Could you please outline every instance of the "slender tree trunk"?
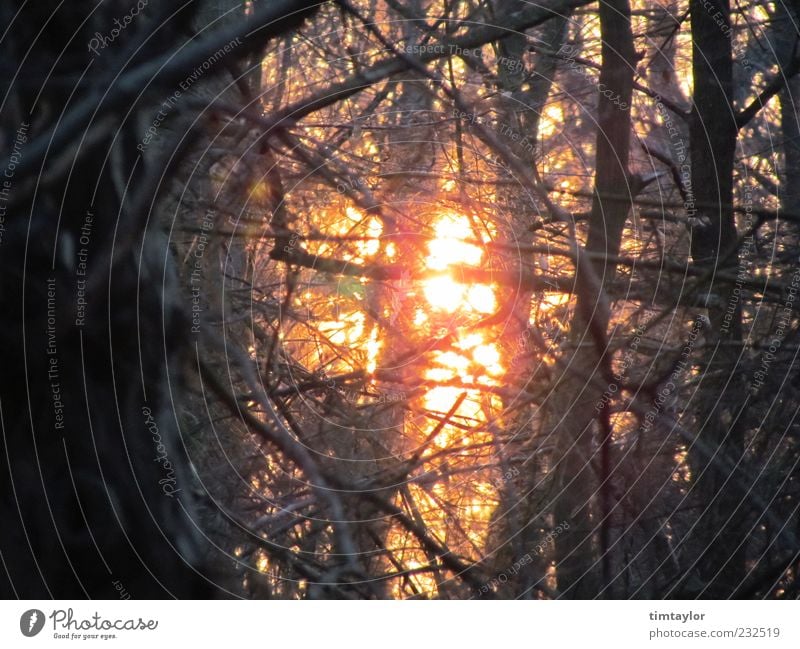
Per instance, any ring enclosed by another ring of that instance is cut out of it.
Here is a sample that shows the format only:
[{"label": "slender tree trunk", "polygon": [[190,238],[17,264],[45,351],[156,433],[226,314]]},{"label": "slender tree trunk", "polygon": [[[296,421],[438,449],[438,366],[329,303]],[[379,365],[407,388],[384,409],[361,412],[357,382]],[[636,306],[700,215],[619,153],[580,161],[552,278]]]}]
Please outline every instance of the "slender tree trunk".
[{"label": "slender tree trunk", "polygon": [[[743,437],[735,412],[743,397],[741,380],[736,376],[737,348],[726,344],[741,341],[741,310],[738,302],[731,303],[731,287],[724,287],[716,277],[720,270],[736,264],[737,255],[728,255],[736,243],[737,231],[731,206],[733,198],[733,168],[737,135],[733,106],[732,46],[728,28],[730,24],[730,8],[727,0],[692,1],[690,6],[693,41],[693,110],[690,123],[691,179],[686,209],[691,225],[691,252],[694,262],[708,270],[707,280],[702,289],[711,326],[707,338],[708,355],[704,358],[702,388],[708,398],[702,399],[697,415],[697,433],[702,445],[693,445],[688,452],[694,482],[693,491],[703,512],[692,535],[691,557],[695,566],[694,578],[684,575],[683,587],[685,595],[702,594],[707,597],[727,597],[739,584],[744,574],[744,549],[740,547],[742,522],[737,512],[737,491],[725,486],[727,481],[740,481],[740,474],[728,475],[718,469],[708,452],[739,461],[743,453]],[[725,24],[717,24],[721,15]]]},{"label": "slender tree trunk", "polygon": [[[785,213],[800,214],[800,75],[795,75],[787,80],[786,86],[780,94],[780,115],[782,134],[782,147],[784,155],[784,164],[780,195],[782,208]],[[774,46],[777,59],[788,63],[794,55],[798,39],[797,25],[800,18],[800,7],[790,7],[781,2],[777,2],[772,18],[774,22]]]},{"label": "slender tree trunk", "polygon": [[[590,333],[590,325],[605,331],[608,324],[597,307],[603,295],[582,293],[578,297],[577,309],[572,324],[571,340],[576,347],[570,362],[571,370],[563,375],[552,408],[558,443],[561,447],[557,469],[561,491],[555,506],[556,525],[566,521],[571,527],[556,539],[558,587],[563,596],[581,598],[595,597],[601,585],[601,577],[594,565],[597,555],[593,530],[599,526],[599,546],[602,554],[608,545],[607,527],[610,505],[605,483],[610,464],[610,431],[607,415],[601,411],[598,436],[600,475],[591,467],[594,448],[592,437],[597,416],[595,407],[602,395],[595,382],[604,361],[605,350],[598,348]],[[587,244],[588,250],[615,257],[619,252],[622,233],[631,203],[617,200],[620,195],[631,195],[628,168],[630,136],[630,109],[634,60],[629,4],[627,0],[600,2],[602,45],[601,91],[598,95],[598,121],[594,195]],[[600,258],[594,269],[606,285],[613,277],[614,267]],[[608,557],[602,560],[604,581],[608,579]],[[591,506],[597,500],[599,507]]]},{"label": "slender tree trunk", "polygon": [[[549,51],[536,52],[531,68],[524,65],[528,39],[524,34],[515,34],[499,42],[497,74],[501,91],[498,101],[498,115],[501,123],[500,132],[516,132],[526,137],[509,145],[512,151],[530,165],[536,165],[540,154],[537,145],[541,117],[551,90],[557,68],[557,58]],[[499,494],[499,504],[493,515],[492,536],[488,542],[498,567],[506,567],[523,557],[551,531],[546,523],[550,513],[534,490],[545,478],[542,462],[527,462],[520,480],[505,480]],[[503,326],[500,342],[508,356],[507,382],[523,391],[536,378],[531,374],[534,361],[530,332],[533,291],[520,290],[513,293],[513,304]],[[530,200],[519,187],[497,183],[496,195],[503,210],[497,224],[502,239],[521,246],[534,243],[532,208]],[[501,417],[502,431],[524,446],[523,455],[530,452],[532,435],[537,427],[531,409],[517,407],[520,395],[503,403],[503,407],[515,408],[513,415]],[[533,586],[544,578],[549,560],[544,554],[537,554],[533,562],[507,581],[498,595],[505,597],[535,597]],[[566,35],[567,16],[558,16],[544,24],[536,33],[552,52],[559,49]],[[507,255],[498,256],[498,263],[510,264],[510,272],[522,274],[533,271],[533,262],[526,253],[519,253],[509,260]],[[512,469],[509,459],[519,447],[515,445],[502,444],[498,441],[498,462],[505,475]],[[501,171],[497,180],[506,181],[510,177]]]}]

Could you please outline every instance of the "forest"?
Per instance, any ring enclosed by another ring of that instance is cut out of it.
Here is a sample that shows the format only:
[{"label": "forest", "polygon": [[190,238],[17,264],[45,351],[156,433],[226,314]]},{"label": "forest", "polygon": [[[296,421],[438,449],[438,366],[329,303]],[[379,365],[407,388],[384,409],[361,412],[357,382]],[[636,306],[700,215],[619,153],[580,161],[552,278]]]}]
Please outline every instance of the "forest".
[{"label": "forest", "polygon": [[800,591],[800,4],[787,0],[183,0],[7,1],[0,4],[0,305],[0,597],[29,599],[798,599]]}]

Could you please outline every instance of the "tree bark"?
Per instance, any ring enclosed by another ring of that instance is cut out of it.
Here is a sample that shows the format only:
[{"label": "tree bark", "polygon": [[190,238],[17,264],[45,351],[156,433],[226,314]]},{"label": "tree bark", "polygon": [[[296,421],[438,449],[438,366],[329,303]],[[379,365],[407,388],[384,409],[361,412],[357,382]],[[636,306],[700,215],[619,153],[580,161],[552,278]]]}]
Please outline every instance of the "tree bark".
[{"label": "tree bark", "polygon": [[[579,598],[594,597],[608,576],[608,565],[604,565],[603,576],[599,575],[595,562],[597,555],[594,535],[599,526],[599,550],[608,545],[607,530],[609,502],[605,482],[610,465],[610,429],[605,412],[596,413],[595,405],[603,394],[596,386],[595,378],[602,373],[606,350],[598,347],[590,332],[593,326],[605,332],[609,323],[598,305],[603,298],[601,284],[596,284],[597,292],[579,294],[572,324],[571,341],[577,347],[569,361],[571,371],[564,374],[557,390],[552,417],[557,418],[555,429],[560,450],[557,469],[561,491],[555,506],[555,523],[560,524],[566,521],[571,527],[556,539],[558,588],[563,596]],[[610,256],[618,256],[624,225],[630,210],[630,201],[618,201],[617,196],[632,196],[628,167],[630,136],[630,110],[634,61],[629,1],[612,0],[600,3],[599,13],[602,39],[602,64],[598,97],[598,121],[595,170],[595,191],[589,223],[587,250]],[[596,261],[594,270],[606,285],[614,275],[614,266],[601,257]],[[596,475],[592,465],[595,448],[592,437],[599,414],[598,444],[600,455],[600,476]],[[588,271],[577,267],[577,273]]]},{"label": "tree bark", "polygon": [[[701,388],[707,397],[701,400],[696,421],[699,436],[714,452],[738,462],[743,454],[743,437],[735,412],[743,397],[741,380],[736,371],[738,348],[724,343],[741,341],[741,309],[738,302],[731,302],[732,287],[724,287],[716,277],[720,270],[736,265],[738,258],[732,251],[737,242],[737,230],[731,206],[733,197],[733,170],[737,133],[733,102],[733,73],[729,2],[725,0],[692,1],[690,5],[693,48],[692,66],[694,83],[693,106],[690,121],[691,187],[687,188],[686,212],[691,224],[691,252],[694,262],[708,270],[707,279],[702,289],[710,322]],[[741,481],[738,471],[728,476],[692,446],[688,454],[693,480],[693,489],[702,513],[690,537],[694,544],[683,543],[693,558],[694,570],[684,575],[681,586],[685,596],[727,597],[736,589],[744,575],[744,546],[740,545],[742,524],[733,490],[725,487],[727,481]],[[730,309],[729,323],[725,313]]]}]

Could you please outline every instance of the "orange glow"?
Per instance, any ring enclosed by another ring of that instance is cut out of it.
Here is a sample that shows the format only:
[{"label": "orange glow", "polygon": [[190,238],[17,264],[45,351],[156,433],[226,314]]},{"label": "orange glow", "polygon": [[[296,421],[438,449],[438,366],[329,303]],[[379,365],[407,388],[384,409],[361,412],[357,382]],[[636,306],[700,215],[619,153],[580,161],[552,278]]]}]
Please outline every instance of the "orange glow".
[{"label": "orange glow", "polygon": [[437,237],[428,244],[430,254],[426,260],[426,266],[432,270],[444,270],[449,266],[457,264],[464,264],[474,266],[479,265],[484,252],[476,246],[463,241],[472,237],[472,231],[469,220],[465,217],[451,214],[445,214],[434,225],[434,230]]},{"label": "orange glow", "polygon": [[366,344],[367,354],[367,362],[366,369],[368,373],[372,373],[376,370],[378,356],[383,344],[378,338],[379,332],[379,328],[375,325],[371,330],[369,338]]},{"label": "orange glow", "polygon": [[[485,231],[480,235],[470,216],[444,212],[436,217],[432,224],[433,237],[428,243],[423,269],[408,269],[408,277],[393,282],[380,312],[396,326],[393,314],[406,303],[411,307],[409,320],[422,336],[442,330],[456,331],[449,348],[431,350],[426,363],[416,371],[429,385],[419,398],[416,406],[433,415],[416,428],[405,428],[404,433],[422,442],[438,425],[440,429],[432,442],[432,451],[486,444],[490,438],[485,425],[489,411],[500,407],[497,398],[486,392],[485,387],[498,385],[505,370],[499,344],[490,341],[490,331],[469,326],[499,309],[499,298],[495,285],[460,281],[462,267],[478,268],[485,263],[485,252],[481,243],[491,236]],[[448,534],[447,518],[440,506],[441,501],[457,500],[465,523],[463,533],[449,542],[459,544],[468,540],[477,545],[482,543],[496,500],[496,489],[483,474],[471,481],[469,493],[460,493],[457,482],[440,479],[424,486],[410,485],[416,505],[430,530],[445,539]],[[317,324],[318,332],[333,345],[360,351],[356,361],[369,373],[374,375],[385,349],[382,325],[375,322],[366,309],[369,280],[338,279],[338,294],[358,302]],[[383,229],[379,220],[350,206],[337,211],[332,234],[363,237],[338,255],[354,263],[364,264],[383,255],[394,264],[405,263],[395,242],[382,241]],[[408,544],[408,540],[393,531],[388,540],[408,567],[427,563],[426,555]],[[438,586],[429,576],[422,575],[414,580],[421,592],[436,593]],[[344,360],[329,360],[326,366],[329,374],[352,370]],[[312,303],[321,296],[310,287],[302,293],[305,303]],[[466,397],[444,426],[439,419],[451,410],[465,392]],[[457,326],[450,323],[457,316]],[[435,460],[429,468],[436,469]]]},{"label": "orange glow", "polygon": [[[582,381],[569,364],[585,323],[576,314],[574,246],[585,247],[596,226],[590,218],[597,174],[597,98],[603,39],[595,10],[573,12],[568,31],[558,37],[559,62],[540,82],[552,85],[533,120],[527,119],[513,91],[548,54],[537,46],[501,58],[494,42],[479,47],[485,67],[471,65],[473,54],[430,60],[432,70],[463,91],[469,117],[440,85],[415,71],[413,77],[377,75],[360,90],[298,114],[284,143],[276,140],[263,160],[271,174],[248,184],[253,236],[252,288],[258,292],[257,328],[242,324],[256,368],[297,425],[298,438],[342,484],[379,495],[489,583],[504,571],[515,589],[526,583],[512,566],[557,524],[548,495],[565,449],[549,435],[560,415],[548,391]],[[643,300],[651,279],[660,276],[662,257],[689,255],[688,234],[680,218],[680,188],[655,153],[675,158],[684,146],[667,126],[680,119],[641,90],[647,86],[683,108],[692,107],[692,26],[679,22],[687,3],[635,3],[629,20],[637,50],[634,78],[641,82],[630,99],[631,136],[649,146],[633,150],[631,166],[657,172],[629,210],[619,252],[635,264],[620,264],[620,275],[640,288],[614,300],[608,331],[617,370],[634,326],[659,308]],[[391,54],[372,33],[373,27],[402,48],[410,38],[391,6],[379,2],[365,10],[372,26],[363,34],[354,18],[326,14],[317,31],[276,40],[263,71],[263,114],[279,114],[365,70],[381,70]],[[345,515],[359,517],[358,544],[368,541],[364,565],[380,579],[375,592],[401,598],[458,597],[462,579],[398,517],[344,493]],[[295,551],[317,553],[321,569],[338,554],[333,526],[327,526],[303,488],[304,471],[268,447],[268,467],[251,486],[277,514],[263,530]],[[745,140],[780,128],[777,95],[740,134],[741,160],[733,176],[736,205],[752,196],[778,210],[781,160]],[[730,13],[734,66],[744,81],[736,103],[747,107],[781,70],[765,56],[752,74],[743,58],[763,26],[768,30],[778,3],[762,2]],[[433,26],[471,30],[473,3],[421,3]],[[623,394],[614,393],[608,413],[614,442],[626,445],[642,423]],[[650,338],[678,342],[693,325],[696,306],[679,304],[674,317],[647,324]],[[692,483],[685,451],[677,451],[667,472],[684,492]],[[279,507],[296,500],[310,519],[285,532]],[[276,592],[289,589],[297,571],[283,560],[264,568],[275,576]],[[776,272],[773,263],[751,254],[747,271],[761,278]],[[293,233],[290,246],[308,255],[277,255],[271,249],[285,241],[284,227]],[[556,554],[549,545],[526,570],[541,573]],[[635,353],[643,372],[660,351],[644,344]],[[772,325],[746,311],[745,322],[757,335]],[[671,205],[678,217],[660,221],[656,203]],[[243,404],[266,422],[270,415],[247,397]],[[689,378],[701,377],[703,364],[687,364]],[[250,543],[243,559],[261,569]],[[226,167],[217,188],[236,179]],[[546,585],[559,594],[553,566]],[[776,221],[774,235],[780,247],[785,238]],[[546,589],[530,589],[531,596],[547,598]],[[322,60],[329,47],[343,55]],[[589,518],[604,508],[593,502]],[[746,215],[736,213],[740,230]]]},{"label": "orange glow", "polygon": [[473,352],[473,358],[476,363],[484,366],[489,374],[500,374],[504,371],[500,363],[500,354],[495,344],[477,346]]},{"label": "orange glow", "polygon": [[456,282],[448,276],[440,276],[425,281],[423,289],[426,298],[432,307],[452,313],[461,308],[464,304],[464,300],[466,287]]},{"label": "orange glow", "polygon": [[461,336],[456,346],[462,349],[470,349],[480,344],[484,341],[484,336],[480,333],[472,333]]},{"label": "orange glow", "polygon": [[319,330],[323,333],[327,334],[331,342],[335,344],[353,344],[358,342],[363,338],[365,317],[363,313],[359,312],[353,312],[342,316],[338,321],[328,321],[319,323]]},{"label": "orange glow", "polygon": [[440,364],[451,368],[455,371],[461,374],[466,373],[469,363],[468,359],[452,351],[446,352],[436,352],[435,361]]},{"label": "orange glow", "polygon": [[548,136],[552,135],[555,133],[558,126],[564,123],[564,116],[560,105],[552,104],[546,107],[541,120],[540,130],[543,135]]},{"label": "orange glow", "polygon": [[[459,282],[452,266],[478,266],[483,260],[483,248],[466,241],[476,239],[470,219],[447,211],[432,224],[436,237],[428,243],[429,255],[425,262],[428,270],[443,272],[423,281],[423,293],[432,310],[448,313],[487,314],[495,312],[498,307],[495,287],[485,284],[468,284]],[[459,381],[466,385],[477,384],[494,385],[494,377],[503,373],[499,349],[495,344],[485,342],[483,333],[460,331],[453,345],[464,353],[454,351],[434,352],[432,366],[423,373],[427,380],[436,382]],[[452,386],[436,386],[428,391],[424,398],[425,407],[431,411],[448,412],[464,389]],[[476,422],[486,419],[482,409],[480,391],[467,388],[467,398],[453,415]],[[434,441],[437,445],[444,446],[453,441],[460,433],[451,426],[445,426]]]},{"label": "orange glow", "polygon": [[[483,258],[483,249],[464,240],[475,238],[470,221],[467,217],[446,212],[433,225],[436,236],[428,245],[430,253],[425,262],[428,269],[435,271],[445,271],[455,265],[478,266]],[[485,284],[465,285],[452,276],[443,274],[423,281],[423,291],[427,300],[432,308],[451,313],[462,311],[486,314],[496,311],[497,305],[494,287]]]},{"label": "orange glow", "polygon": [[494,289],[490,286],[481,284],[477,284],[470,287],[467,292],[466,300],[468,307],[479,313],[485,314],[494,313],[497,309],[497,303]]}]

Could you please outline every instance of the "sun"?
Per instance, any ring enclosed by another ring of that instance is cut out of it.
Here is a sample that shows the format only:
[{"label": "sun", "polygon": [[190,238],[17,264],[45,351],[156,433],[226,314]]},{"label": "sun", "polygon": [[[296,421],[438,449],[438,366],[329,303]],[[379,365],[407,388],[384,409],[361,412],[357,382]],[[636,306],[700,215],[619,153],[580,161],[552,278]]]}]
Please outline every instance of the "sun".
[{"label": "sun", "polygon": [[483,250],[474,244],[464,242],[472,236],[472,229],[469,219],[460,215],[446,213],[437,219],[434,223],[435,238],[428,243],[429,254],[426,260],[426,267],[431,270],[444,270],[449,266],[457,264],[476,266],[480,263],[483,256]]},{"label": "sun", "polygon": [[434,274],[422,282],[423,293],[431,308],[448,313],[467,312],[486,314],[494,312],[497,307],[497,303],[494,286],[485,284],[466,284],[458,280],[457,266],[478,267],[483,260],[484,250],[473,242],[475,238],[471,220],[466,216],[449,212],[445,212],[437,217],[433,224],[435,236],[428,244],[429,253],[425,260],[425,267]]},{"label": "sun", "polygon": [[[450,212],[439,214],[433,224],[434,237],[428,244],[428,255],[424,263],[430,275],[422,283],[422,289],[433,319],[437,314],[450,316],[457,313],[469,316],[482,316],[496,312],[498,307],[496,286],[489,284],[476,284],[460,281],[458,267],[479,267],[484,260],[484,249],[475,243],[476,237],[472,222],[467,216]],[[459,381],[465,386],[480,384],[486,385],[495,384],[495,379],[504,372],[500,351],[495,343],[485,341],[483,333],[472,331],[462,331],[454,342],[457,351],[435,352],[424,378],[434,382]],[[445,386],[431,388],[425,399],[427,408],[442,412],[448,412],[463,389]],[[479,398],[479,390],[467,388],[469,399],[463,403],[456,414],[460,416],[475,416],[474,405]]]},{"label": "sun", "polygon": [[[466,450],[490,443],[492,437],[486,426],[488,419],[503,407],[500,398],[491,388],[501,384],[505,369],[500,345],[492,340],[488,328],[476,326],[481,320],[498,311],[500,298],[496,284],[471,282],[464,271],[487,265],[486,236],[479,234],[478,219],[451,211],[437,213],[431,224],[433,235],[427,243],[427,255],[417,281],[415,294],[421,298],[415,304],[413,324],[420,332],[431,333],[444,329],[452,334],[447,348],[431,349],[420,372],[426,386],[419,405],[431,417],[411,433],[421,440],[430,438],[430,447],[421,458],[428,470],[439,467],[438,457],[445,449],[454,451],[462,467],[471,465]],[[421,509],[427,503],[423,514],[427,527],[444,538],[448,532],[440,502],[442,498],[458,500],[470,521],[469,535],[477,544],[492,511],[493,493],[488,479],[475,479],[470,494],[457,493],[458,489],[445,478],[425,488],[411,485],[414,498]],[[412,550],[406,560],[425,561],[425,555]],[[480,485],[485,485],[485,493],[477,494]],[[436,590],[436,583],[424,586]]]},{"label": "sun", "polygon": [[453,313],[464,307],[464,297],[466,293],[467,287],[457,282],[450,275],[443,275],[423,281],[423,290],[425,297],[431,308],[449,313]]}]

